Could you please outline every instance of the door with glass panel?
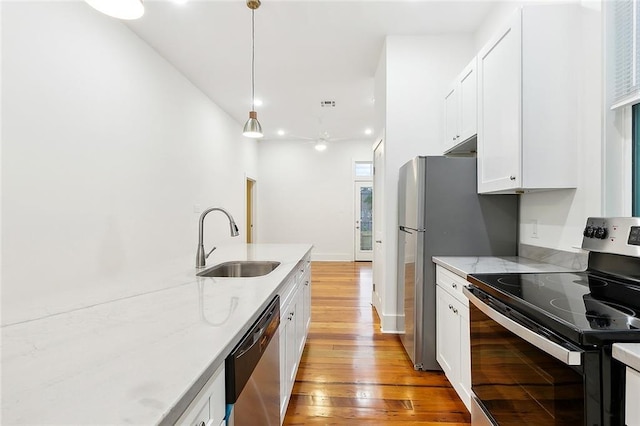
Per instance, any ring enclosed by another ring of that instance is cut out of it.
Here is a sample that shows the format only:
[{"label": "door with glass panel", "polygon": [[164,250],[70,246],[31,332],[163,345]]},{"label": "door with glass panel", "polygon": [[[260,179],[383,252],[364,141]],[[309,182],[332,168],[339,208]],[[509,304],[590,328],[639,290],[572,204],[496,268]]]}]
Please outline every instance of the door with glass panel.
[{"label": "door with glass panel", "polygon": [[372,182],[355,182],[355,194],[356,198],[355,203],[355,261],[372,261],[373,255],[373,187]]}]

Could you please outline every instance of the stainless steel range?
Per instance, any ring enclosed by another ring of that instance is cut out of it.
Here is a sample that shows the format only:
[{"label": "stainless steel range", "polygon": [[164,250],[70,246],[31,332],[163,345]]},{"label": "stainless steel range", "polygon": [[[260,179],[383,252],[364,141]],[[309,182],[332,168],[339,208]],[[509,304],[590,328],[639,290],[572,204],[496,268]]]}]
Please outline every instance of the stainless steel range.
[{"label": "stainless steel range", "polygon": [[588,269],[584,272],[531,274],[475,274],[468,277],[470,284],[465,293],[470,301],[470,329],[473,405],[472,422],[476,424],[523,425],[624,425],[624,367],[611,357],[611,345],[616,342],[640,342],[640,218],[589,218],[584,233],[582,248],[589,251]]}]

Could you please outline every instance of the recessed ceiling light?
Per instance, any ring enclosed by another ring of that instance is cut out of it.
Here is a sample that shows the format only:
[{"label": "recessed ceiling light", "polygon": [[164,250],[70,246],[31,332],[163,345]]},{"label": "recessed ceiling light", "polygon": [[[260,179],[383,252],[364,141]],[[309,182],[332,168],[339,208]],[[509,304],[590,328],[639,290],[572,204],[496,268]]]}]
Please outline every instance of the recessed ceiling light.
[{"label": "recessed ceiling light", "polygon": [[367,135],[371,135],[373,131],[371,130],[373,129],[368,128],[363,132]]},{"label": "recessed ceiling light", "polygon": [[285,133],[285,131],[281,129],[277,131],[277,133],[279,136],[283,136]]},{"label": "recessed ceiling light", "polygon": [[263,105],[263,101],[259,99],[255,99],[254,101],[254,105],[257,107],[261,106]]}]

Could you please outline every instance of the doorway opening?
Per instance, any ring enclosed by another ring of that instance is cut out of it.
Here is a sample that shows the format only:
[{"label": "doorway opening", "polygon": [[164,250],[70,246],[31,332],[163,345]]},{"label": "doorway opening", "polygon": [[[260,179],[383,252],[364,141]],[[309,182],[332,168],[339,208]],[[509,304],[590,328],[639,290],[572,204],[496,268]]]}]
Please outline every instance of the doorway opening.
[{"label": "doorway opening", "polygon": [[255,201],[256,181],[250,178],[246,178],[246,243],[251,243],[255,242],[254,230],[255,214]]}]

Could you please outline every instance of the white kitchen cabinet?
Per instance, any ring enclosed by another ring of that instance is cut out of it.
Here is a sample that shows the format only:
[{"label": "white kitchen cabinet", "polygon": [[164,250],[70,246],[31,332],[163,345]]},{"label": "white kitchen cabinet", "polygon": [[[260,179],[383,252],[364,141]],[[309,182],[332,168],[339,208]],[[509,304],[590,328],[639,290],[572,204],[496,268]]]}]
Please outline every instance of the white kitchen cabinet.
[{"label": "white kitchen cabinet", "polygon": [[305,342],[306,340],[306,336],[308,333],[311,321],[311,281],[310,264],[309,260],[304,274],[302,279],[303,291],[303,300],[304,316]]},{"label": "white kitchen cabinet", "polygon": [[437,285],[436,290],[437,301],[436,305],[437,325],[436,329],[437,345],[437,360],[446,375],[452,383],[457,380],[451,380],[458,375],[458,369],[460,361],[460,338],[451,338],[458,335],[460,327],[459,309],[459,305],[453,297]]},{"label": "white kitchen cabinet", "polygon": [[445,106],[444,110],[445,120],[445,153],[450,153],[475,151],[475,141],[470,147],[469,142],[473,140],[477,133],[477,83],[476,58],[474,58],[455,79],[445,97]]},{"label": "white kitchen cabinet", "polygon": [[439,266],[436,267],[436,358],[448,379],[469,411],[471,407],[471,375],[468,301],[461,291],[466,284],[466,280]]},{"label": "white kitchen cabinet", "polygon": [[577,80],[575,76],[576,52],[579,47],[578,9],[576,5],[545,4],[524,6],[517,9],[510,19],[478,53],[478,129],[477,144],[478,166],[478,193],[512,193],[577,187],[577,119],[578,113]]},{"label": "white kitchen cabinet", "polygon": [[175,424],[187,426],[216,426],[224,423],[225,415],[225,374],[224,365],[221,365],[207,382],[203,388],[194,399],[185,412]]},{"label": "white kitchen cabinet", "polygon": [[640,426],[640,372],[630,367],[626,367],[626,378],[625,401],[625,422],[626,426]]},{"label": "white kitchen cabinet", "polygon": [[311,297],[311,286],[310,259],[307,257],[298,264],[295,274],[283,288],[281,295],[281,322],[279,330],[280,342],[280,418],[282,423],[284,419],[298,369],[299,364],[306,341],[310,321]]}]

